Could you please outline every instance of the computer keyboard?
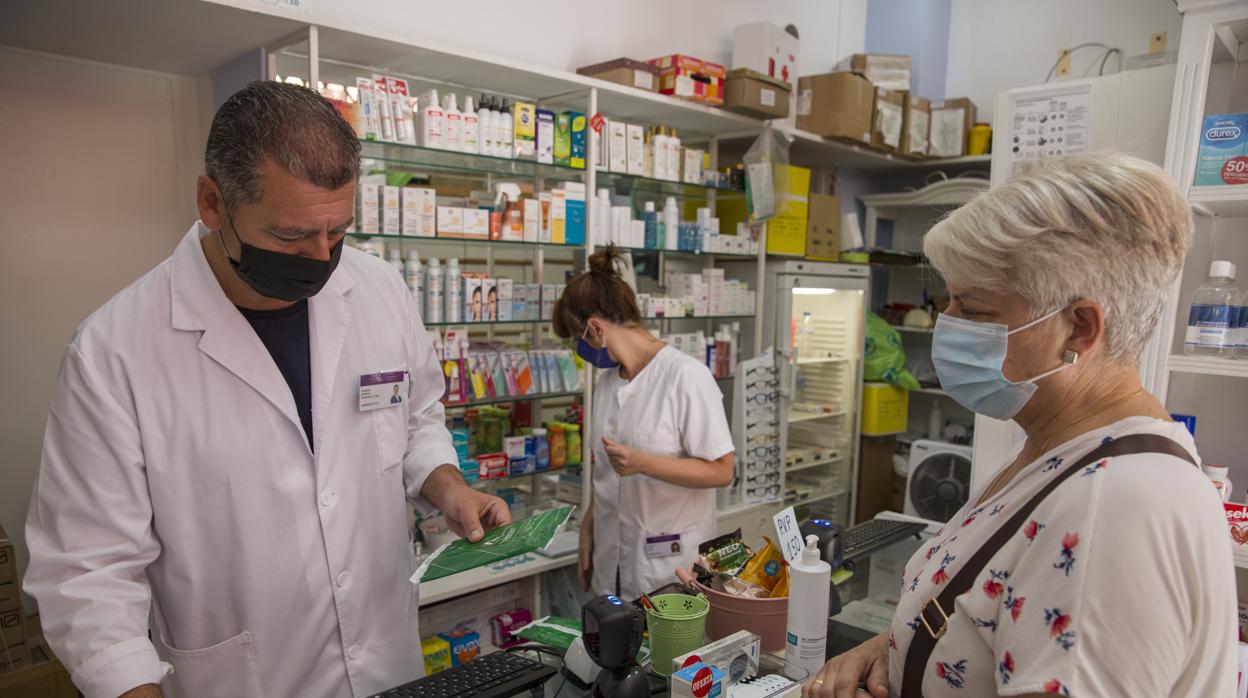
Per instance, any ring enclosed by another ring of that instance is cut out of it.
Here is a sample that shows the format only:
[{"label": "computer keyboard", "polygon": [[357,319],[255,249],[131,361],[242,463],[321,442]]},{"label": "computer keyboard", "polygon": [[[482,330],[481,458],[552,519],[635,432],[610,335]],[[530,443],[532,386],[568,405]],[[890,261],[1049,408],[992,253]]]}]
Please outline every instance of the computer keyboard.
[{"label": "computer keyboard", "polygon": [[926,528],[926,524],[882,519],[872,519],[845,530],[843,541],[843,559],[853,560],[890,544],[921,532]]},{"label": "computer keyboard", "polygon": [[505,652],[494,652],[479,657],[475,660],[376,694],[370,698],[487,698],[501,698],[521,694],[544,683],[557,673],[555,668],[516,654]]}]

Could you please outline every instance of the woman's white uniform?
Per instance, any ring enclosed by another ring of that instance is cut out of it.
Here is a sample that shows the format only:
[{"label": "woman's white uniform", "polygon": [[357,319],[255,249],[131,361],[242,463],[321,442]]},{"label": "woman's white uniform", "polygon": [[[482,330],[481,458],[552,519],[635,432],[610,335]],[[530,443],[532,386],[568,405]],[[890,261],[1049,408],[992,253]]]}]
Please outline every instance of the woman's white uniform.
[{"label": "woman's white uniform", "polygon": [[619,476],[611,465],[602,441],[603,436],[629,447],[649,453],[678,458],[693,457],[711,461],[735,450],[722,403],[722,394],[707,367],[695,359],[670,347],[663,347],[632,381],[622,379],[617,369],[602,372],[594,393],[592,445],[593,469],[593,589],[600,593],[615,593],[618,568],[619,595],[630,600],[675,580],[674,571],[679,566],[688,567],[697,558],[697,545],[715,535],[715,489],[691,489],[641,475]]}]

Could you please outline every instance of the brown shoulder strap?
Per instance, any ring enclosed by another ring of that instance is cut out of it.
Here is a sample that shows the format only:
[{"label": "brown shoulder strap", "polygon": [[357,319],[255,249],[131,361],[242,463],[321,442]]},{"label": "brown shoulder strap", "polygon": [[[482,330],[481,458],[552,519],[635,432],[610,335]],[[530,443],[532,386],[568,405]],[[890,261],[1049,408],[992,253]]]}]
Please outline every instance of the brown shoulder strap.
[{"label": "brown shoulder strap", "polygon": [[922,698],[922,681],[931,655],[937,642],[946,633],[949,616],[954,610],[954,599],[969,590],[992,558],[1023,525],[1040,503],[1068,478],[1095,462],[1104,458],[1143,453],[1155,453],[1172,455],[1195,465],[1193,458],[1182,446],[1165,437],[1148,434],[1134,434],[1105,442],[1057,475],[1004,523],[968,560],[947,584],[937,597],[925,602],[920,611],[920,624],[909,646],[904,665],[900,698]]}]

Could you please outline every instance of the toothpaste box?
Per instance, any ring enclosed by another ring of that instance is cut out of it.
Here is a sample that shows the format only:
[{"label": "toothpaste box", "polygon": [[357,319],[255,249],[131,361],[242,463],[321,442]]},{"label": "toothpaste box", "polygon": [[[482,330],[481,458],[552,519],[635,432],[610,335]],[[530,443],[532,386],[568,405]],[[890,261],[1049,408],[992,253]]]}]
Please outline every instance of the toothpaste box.
[{"label": "toothpaste box", "polygon": [[725,698],[728,694],[724,673],[717,668],[703,663],[695,663],[671,675],[670,684],[670,697],[675,698]]},{"label": "toothpaste box", "polygon": [[1234,114],[1210,115],[1205,117],[1198,152],[1195,185],[1248,184],[1248,112]]}]

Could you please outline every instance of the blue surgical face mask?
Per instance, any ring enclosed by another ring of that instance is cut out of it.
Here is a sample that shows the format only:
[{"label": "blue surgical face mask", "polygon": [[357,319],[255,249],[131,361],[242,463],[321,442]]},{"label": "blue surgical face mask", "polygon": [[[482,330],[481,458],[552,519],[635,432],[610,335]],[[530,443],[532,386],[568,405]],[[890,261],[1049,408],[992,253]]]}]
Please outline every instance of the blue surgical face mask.
[{"label": "blue surgical face mask", "polygon": [[1007,353],[1009,336],[1052,318],[1065,308],[1060,308],[1012,331],[1004,324],[976,322],[943,314],[937,318],[932,345],[932,358],[942,389],[968,410],[1001,420],[1011,420],[1030,399],[1037,389],[1035,382],[1064,369],[1075,362],[1073,351],[1063,358],[1063,365],[1024,381],[1014,382],[1005,377],[1002,369]]},{"label": "blue surgical face mask", "polygon": [[596,348],[591,345],[586,338],[590,329],[587,323],[584,333],[577,343],[576,352],[582,359],[594,366],[601,369],[607,369],[614,368],[619,366],[619,362],[612,359],[605,345],[601,348]]}]

